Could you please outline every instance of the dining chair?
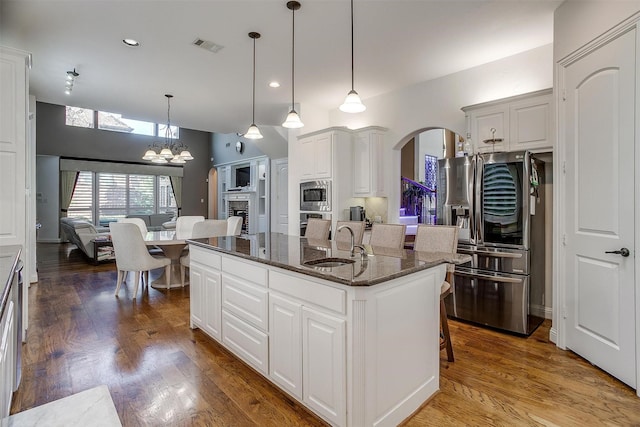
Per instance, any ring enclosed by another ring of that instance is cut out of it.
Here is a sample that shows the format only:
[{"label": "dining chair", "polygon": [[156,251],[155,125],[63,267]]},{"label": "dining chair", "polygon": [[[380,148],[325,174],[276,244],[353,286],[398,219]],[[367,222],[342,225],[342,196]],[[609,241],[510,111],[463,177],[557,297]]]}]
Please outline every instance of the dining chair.
[{"label": "dining chair", "polygon": [[400,249],[404,248],[404,244],[406,231],[406,225],[402,224],[390,224],[374,223],[372,227],[369,245],[373,247],[375,246],[382,247],[396,248]]},{"label": "dining chair", "polygon": [[171,260],[166,257],[154,257],[149,254],[146,245],[137,225],[127,222],[110,223],[110,231],[116,260],[117,276],[117,281],[115,295],[117,296],[122,283],[126,276],[126,272],[132,271],[135,272],[135,286],[133,296],[134,300],[137,295],[138,286],[142,276],[142,280],[149,284],[148,272],[153,269],[164,267],[168,289],[171,273]]},{"label": "dining chair", "polygon": [[[457,253],[458,234],[459,228],[455,226],[433,225],[424,225],[420,224],[417,228],[414,246],[414,251],[429,252],[438,252]],[[444,299],[451,293],[451,284],[453,279],[454,267],[453,263],[447,266],[447,275],[440,288],[440,312],[441,334],[440,350],[446,349],[448,362],[454,362],[454,357]]]},{"label": "dining chair", "polygon": [[[193,227],[191,239],[214,237],[223,236],[227,235],[228,229],[228,220],[218,220],[208,219],[195,223]],[[186,268],[189,268],[190,260],[189,252],[187,250],[187,254],[182,256],[180,259],[180,268],[181,284],[184,288],[185,280]]]},{"label": "dining chair", "polygon": [[140,218],[118,218],[117,221],[119,223],[132,223],[136,225],[140,230],[141,233],[143,237],[147,234],[148,230],[146,224],[144,220]]},{"label": "dining chair", "polygon": [[176,237],[179,239],[191,238],[194,224],[198,222],[204,221],[204,216],[179,216],[176,220]]},{"label": "dining chair", "polygon": [[243,217],[239,216],[232,216],[227,219],[228,224],[227,233],[228,236],[239,235],[241,234],[243,219]]},{"label": "dining chair", "polygon": [[365,228],[365,221],[337,221],[336,227],[336,231],[334,234],[334,241],[339,242],[351,242],[351,236],[348,230],[344,229],[339,229],[344,225],[348,226],[352,230],[354,237],[354,245],[361,245],[363,239]]},{"label": "dining chair", "polygon": [[308,220],[306,229],[304,237],[308,239],[319,240],[328,240],[330,233],[331,221],[326,219],[314,218],[309,218]]}]

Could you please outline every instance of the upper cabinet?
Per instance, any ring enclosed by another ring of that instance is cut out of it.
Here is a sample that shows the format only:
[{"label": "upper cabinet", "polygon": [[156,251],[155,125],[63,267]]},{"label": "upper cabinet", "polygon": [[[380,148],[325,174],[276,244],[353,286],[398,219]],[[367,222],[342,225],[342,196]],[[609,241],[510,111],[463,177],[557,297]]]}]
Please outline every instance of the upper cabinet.
[{"label": "upper cabinet", "polygon": [[384,137],[387,129],[377,127],[370,127],[357,130],[354,136],[353,147],[353,193],[354,197],[377,197],[386,196],[385,188],[384,145]]},{"label": "upper cabinet", "polygon": [[332,178],[332,144],[334,132],[329,131],[300,137],[299,142],[300,143],[302,160],[306,167],[302,169],[301,179],[306,180],[321,178],[328,179]]},{"label": "upper cabinet", "polygon": [[474,151],[480,153],[504,151],[534,150],[553,149],[554,141],[552,130],[552,88],[522,95],[461,108],[467,116],[468,134],[474,146]]}]

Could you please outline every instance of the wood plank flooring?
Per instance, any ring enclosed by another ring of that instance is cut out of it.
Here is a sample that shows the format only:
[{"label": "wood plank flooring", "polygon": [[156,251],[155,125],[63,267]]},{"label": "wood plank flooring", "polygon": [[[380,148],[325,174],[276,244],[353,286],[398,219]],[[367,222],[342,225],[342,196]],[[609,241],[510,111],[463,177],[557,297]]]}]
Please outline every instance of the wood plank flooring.
[{"label": "wood plank flooring", "polygon": [[[167,291],[145,288],[135,301],[131,299],[132,283],[123,286],[119,298],[114,298],[116,275],[114,263],[91,266],[72,244],[38,244],[38,283],[30,287],[30,325],[24,349],[22,383],[15,397],[11,413],[19,412],[101,384],[108,385],[123,426],[319,426],[325,424],[201,332],[189,328],[189,305],[188,288]],[[548,341],[549,323],[545,322],[531,337],[524,339],[450,320],[450,325],[456,361],[448,364],[445,352],[441,352],[441,392],[403,424],[412,426],[640,426],[640,401],[634,391],[570,352],[559,350]]]}]

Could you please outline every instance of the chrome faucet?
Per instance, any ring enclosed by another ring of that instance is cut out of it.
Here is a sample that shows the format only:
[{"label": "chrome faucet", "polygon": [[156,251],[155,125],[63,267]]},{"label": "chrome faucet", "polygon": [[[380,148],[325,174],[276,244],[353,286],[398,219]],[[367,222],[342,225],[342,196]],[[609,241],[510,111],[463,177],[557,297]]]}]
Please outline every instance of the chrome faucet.
[{"label": "chrome faucet", "polygon": [[354,233],[352,229],[347,225],[343,225],[339,227],[338,226],[337,232],[338,232],[343,229],[347,229],[349,231],[350,235],[350,257],[355,257],[355,251],[354,253],[355,248],[359,248],[360,250],[361,259],[363,259],[364,260],[366,256],[366,252],[365,248],[361,245],[355,245],[354,237]]}]

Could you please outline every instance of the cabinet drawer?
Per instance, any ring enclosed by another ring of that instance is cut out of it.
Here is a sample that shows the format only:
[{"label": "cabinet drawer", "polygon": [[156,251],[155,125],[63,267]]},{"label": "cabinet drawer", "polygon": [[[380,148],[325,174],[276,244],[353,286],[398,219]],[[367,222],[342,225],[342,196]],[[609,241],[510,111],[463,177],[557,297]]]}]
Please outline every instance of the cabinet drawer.
[{"label": "cabinet drawer", "polygon": [[274,290],[314,304],[341,314],[346,314],[346,291],[311,281],[305,277],[286,274],[277,271],[269,270],[269,287]]},{"label": "cabinet drawer", "polygon": [[222,261],[222,270],[232,274],[240,278],[248,280],[255,283],[267,287],[267,269],[261,267],[240,259],[225,258]]},{"label": "cabinet drawer", "polygon": [[197,262],[206,266],[210,267],[214,269],[220,270],[221,266],[221,256],[208,250],[204,249],[198,247],[193,245],[189,245],[190,259],[191,262]]},{"label": "cabinet drawer", "polygon": [[235,278],[224,275],[222,281],[222,307],[247,322],[264,331],[268,329],[268,290],[252,284]]},{"label": "cabinet drawer", "polygon": [[222,318],[223,323],[222,328],[223,344],[231,351],[247,363],[266,376],[268,373],[268,336],[245,322],[224,310],[223,309]]}]

